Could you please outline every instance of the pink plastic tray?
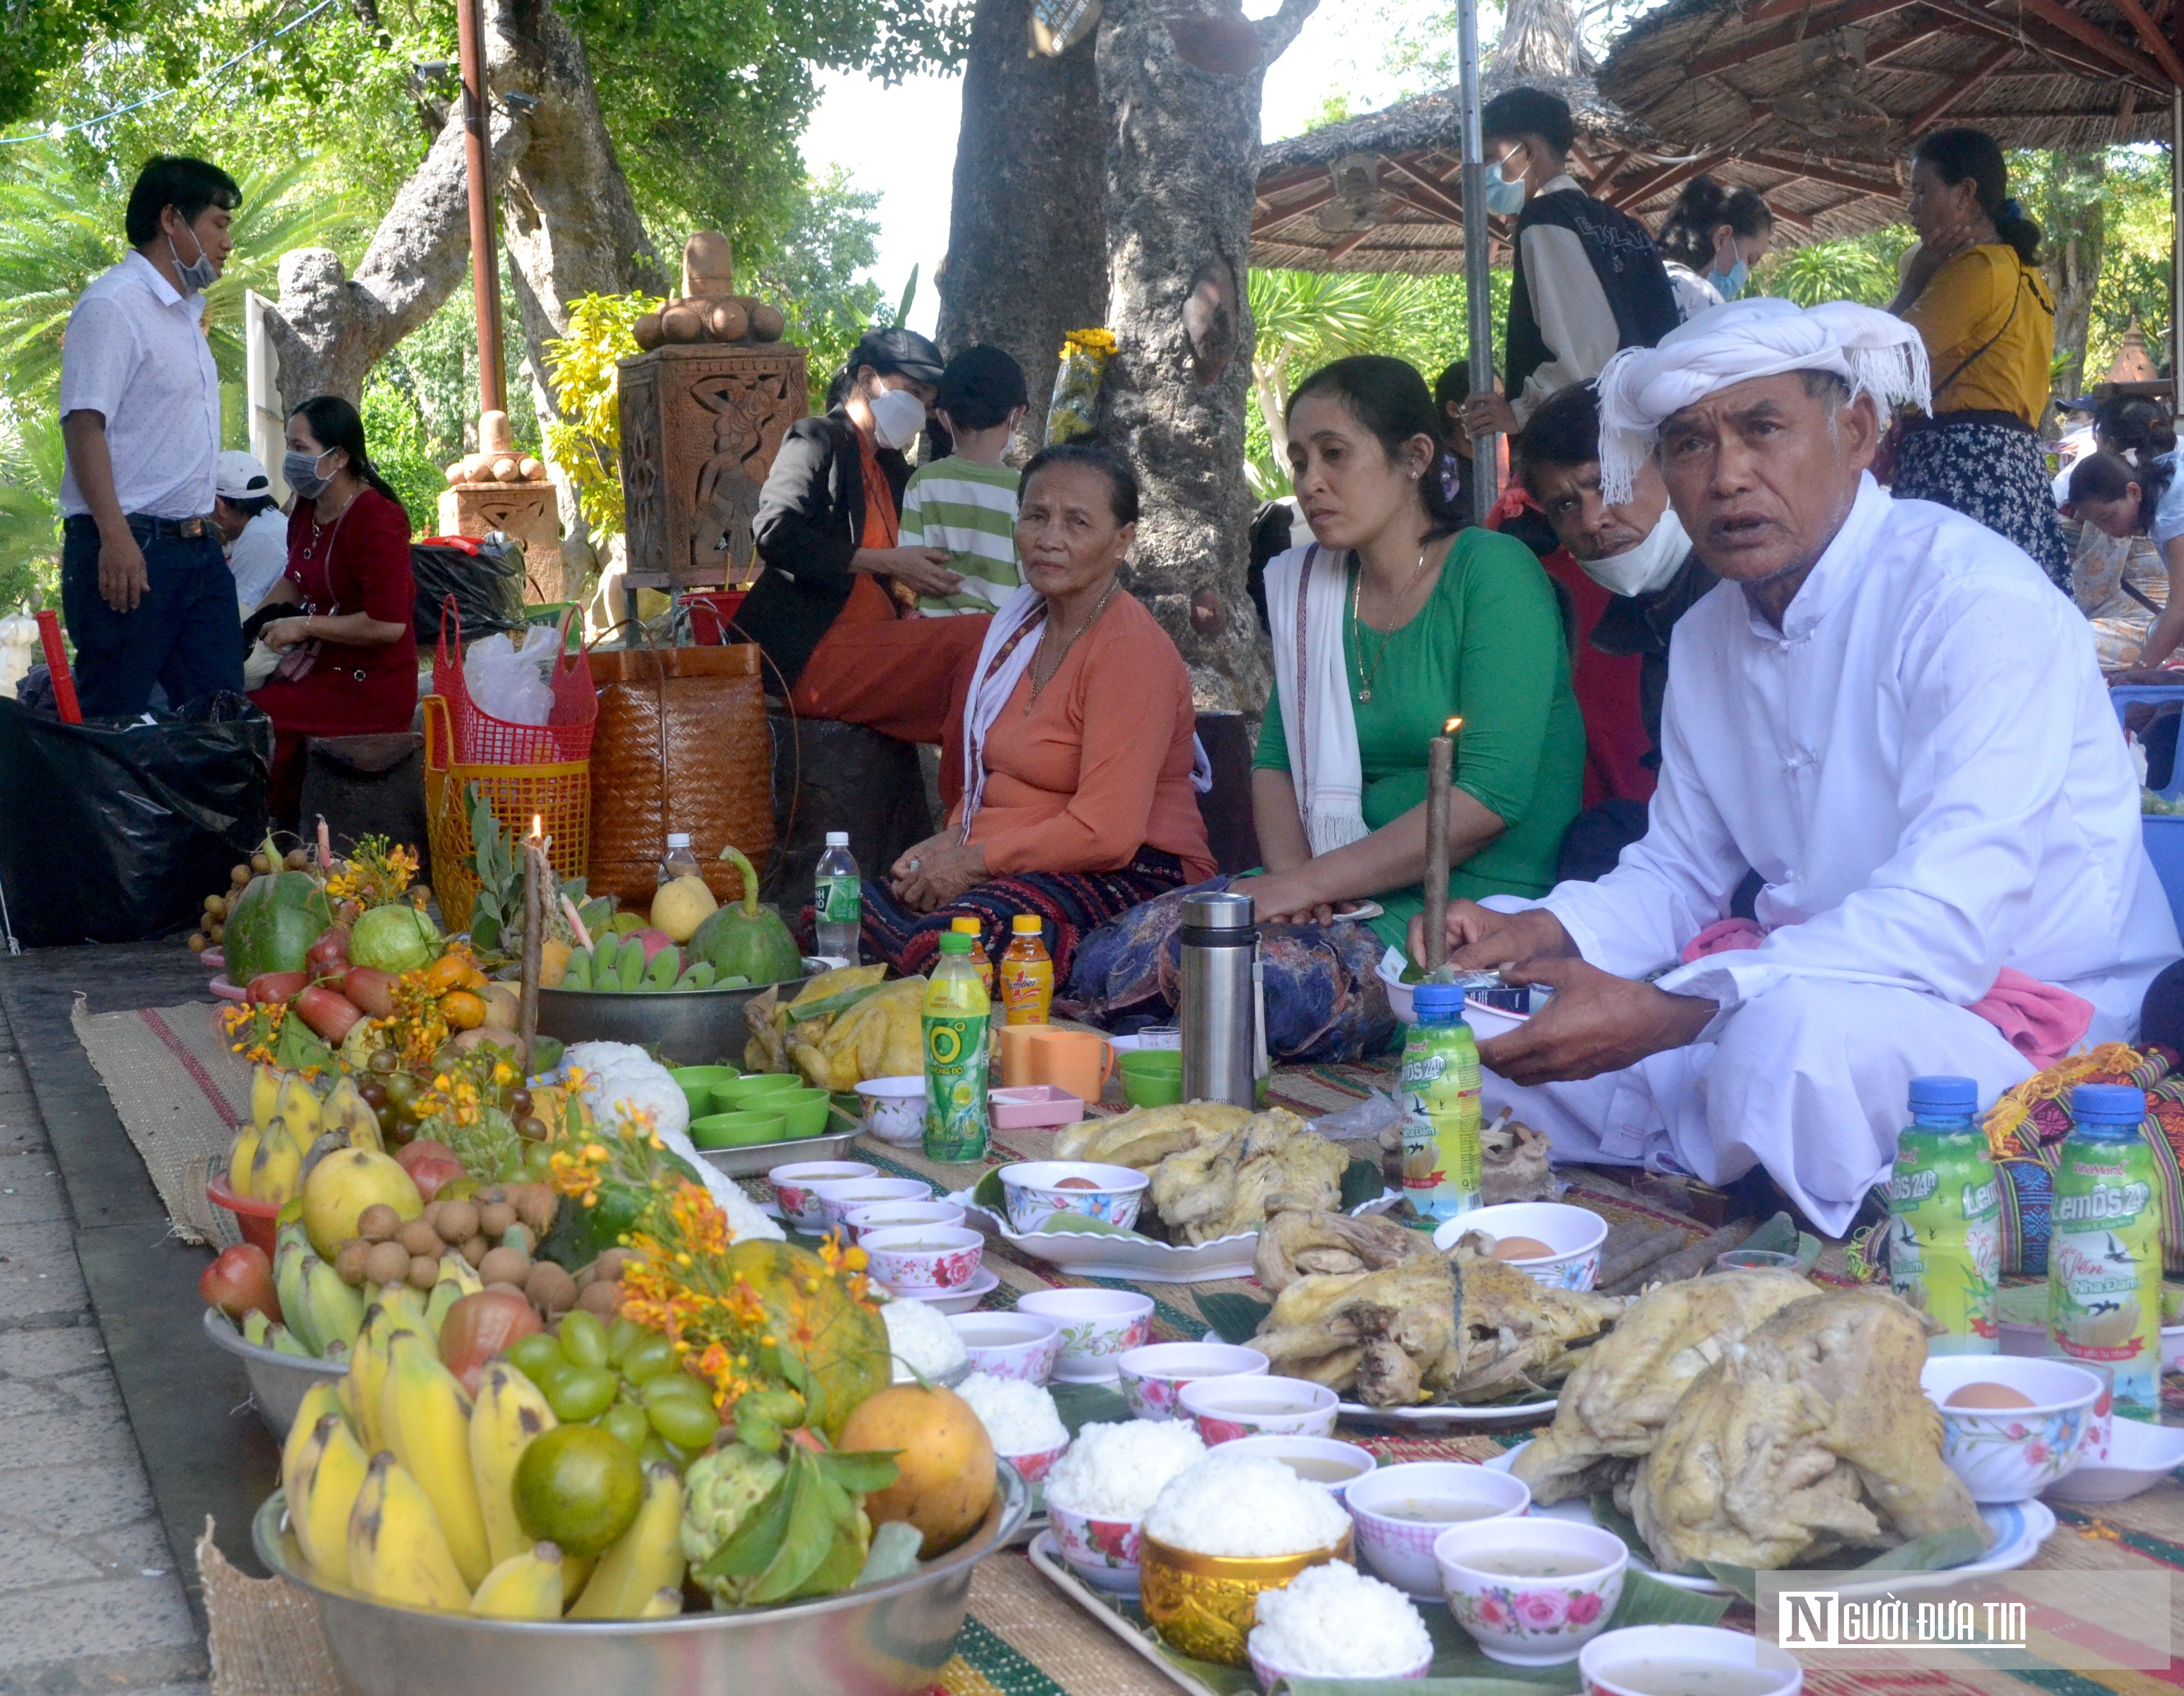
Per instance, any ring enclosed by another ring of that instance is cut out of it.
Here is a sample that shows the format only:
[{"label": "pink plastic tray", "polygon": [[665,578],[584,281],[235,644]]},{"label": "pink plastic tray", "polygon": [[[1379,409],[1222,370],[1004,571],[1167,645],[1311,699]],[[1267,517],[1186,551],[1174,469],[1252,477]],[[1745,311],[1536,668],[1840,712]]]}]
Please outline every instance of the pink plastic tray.
[{"label": "pink plastic tray", "polygon": [[994,1089],[989,1094],[991,1120],[994,1129],[1011,1130],[1060,1126],[1080,1121],[1084,1115],[1086,1104],[1081,1098],[1050,1084]]}]

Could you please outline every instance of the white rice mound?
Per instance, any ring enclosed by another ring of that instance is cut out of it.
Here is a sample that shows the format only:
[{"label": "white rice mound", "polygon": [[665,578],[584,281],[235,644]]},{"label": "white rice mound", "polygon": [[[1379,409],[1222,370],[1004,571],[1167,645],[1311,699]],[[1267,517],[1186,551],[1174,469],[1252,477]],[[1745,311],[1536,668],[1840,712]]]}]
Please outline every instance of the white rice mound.
[{"label": "white rice mound", "polygon": [[1250,1635],[1250,1648],[1263,1660],[1287,1672],[1315,1677],[1368,1678],[1404,1675],[1431,1656],[1432,1640],[1418,1610],[1401,1591],[1340,1560],[1312,1566],[1281,1588],[1262,1592],[1256,1599],[1256,1626]]},{"label": "white rice mound", "polygon": [[1004,1456],[1041,1455],[1063,1447],[1069,1441],[1051,1393],[1041,1386],[974,1371],[956,1390],[969,1404],[986,1428],[998,1454]]},{"label": "white rice mound", "polygon": [[1178,1549],[1209,1556],[1262,1557],[1297,1555],[1334,1548],[1351,1526],[1348,1512],[1330,1493],[1303,1479],[1281,1461],[1262,1456],[1225,1457],[1217,1452],[1168,1482],[1144,1516],[1143,1534]]},{"label": "white rice mound", "polygon": [[1135,1421],[1084,1426],[1045,1481],[1047,1504],[1100,1521],[1135,1521],[1145,1514],[1171,1480],[1203,1460],[1207,1449],[1195,1429],[1185,1423]]},{"label": "white rice mound", "polygon": [[889,1332],[890,1349],[894,1358],[891,1379],[897,1383],[911,1382],[917,1374],[933,1381],[950,1375],[967,1362],[967,1352],[961,1338],[944,1316],[928,1303],[909,1298],[888,1300],[880,1310]]}]

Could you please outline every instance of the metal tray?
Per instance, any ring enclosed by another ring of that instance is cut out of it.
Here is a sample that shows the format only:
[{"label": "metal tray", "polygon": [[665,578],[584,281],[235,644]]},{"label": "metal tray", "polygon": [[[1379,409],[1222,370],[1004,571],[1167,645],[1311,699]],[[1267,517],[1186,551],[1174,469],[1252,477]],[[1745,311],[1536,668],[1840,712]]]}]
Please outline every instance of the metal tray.
[{"label": "metal tray", "polygon": [[286,1525],[284,1493],[270,1495],[253,1521],[253,1543],[267,1570],[311,1592],[332,1658],[346,1686],[358,1696],[476,1696],[488,1692],[523,1692],[525,1696],[911,1696],[931,1688],[953,1651],[967,1611],[972,1567],[1016,1534],[1028,1510],[1029,1489],[1007,1462],[997,1462],[999,1490],[983,1523],[967,1543],[903,1578],[804,1603],[738,1612],[710,1611],[649,1621],[515,1621],[392,1606],[323,1582],[310,1572]]},{"label": "metal tray", "polygon": [[203,1311],[203,1327],[214,1344],[242,1360],[260,1418],[277,1441],[285,1441],[305,1393],[315,1383],[337,1382],[346,1374],[347,1360],[332,1362],[297,1356],[249,1343],[218,1310],[208,1307]]},{"label": "metal tray", "polygon": [[784,1001],[792,1000],[811,979],[803,976],[775,985],[731,989],[622,993],[586,990],[540,989],[538,999],[538,1030],[569,1044],[591,1040],[633,1043],[655,1053],[668,1066],[739,1063],[749,1036],[744,1012],[749,1001],[772,987]]},{"label": "metal tray", "polygon": [[[786,1139],[732,1148],[697,1150],[715,1170],[732,1177],[762,1176],[775,1166],[805,1161],[836,1161],[851,1159],[850,1148],[864,1128],[861,1121],[850,1119],[844,1128],[814,1137]],[[849,1118],[838,1106],[829,1109],[837,1120]]]}]

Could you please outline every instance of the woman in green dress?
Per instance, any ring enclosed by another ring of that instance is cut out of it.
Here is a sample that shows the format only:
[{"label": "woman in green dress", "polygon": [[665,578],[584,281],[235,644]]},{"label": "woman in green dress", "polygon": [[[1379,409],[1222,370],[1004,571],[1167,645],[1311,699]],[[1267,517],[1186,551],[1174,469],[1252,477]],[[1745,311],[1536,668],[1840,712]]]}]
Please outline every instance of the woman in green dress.
[{"label": "woman in green dress", "polygon": [[[1449,892],[1474,899],[1494,892],[1536,898],[1552,887],[1562,836],[1580,808],[1585,748],[1561,618],[1549,579],[1521,542],[1463,524],[1444,495],[1435,411],[1423,376],[1400,359],[1362,355],[1336,362],[1308,377],[1290,401],[1290,453],[1295,496],[1317,540],[1272,561],[1266,573],[1276,682],[1253,764],[1253,811],[1265,870],[1236,886],[1254,896],[1265,937],[1268,1047],[1281,1059],[1354,1059],[1385,1042],[1393,1023],[1374,969],[1384,947],[1402,947],[1410,917],[1422,909],[1429,742],[1459,718],[1451,807]],[[1157,898],[1084,942],[1070,987],[1079,1008],[1095,1017],[1161,1011],[1174,1001],[1180,901],[1188,890]],[[1367,900],[1383,910],[1361,922],[1342,915]]]}]

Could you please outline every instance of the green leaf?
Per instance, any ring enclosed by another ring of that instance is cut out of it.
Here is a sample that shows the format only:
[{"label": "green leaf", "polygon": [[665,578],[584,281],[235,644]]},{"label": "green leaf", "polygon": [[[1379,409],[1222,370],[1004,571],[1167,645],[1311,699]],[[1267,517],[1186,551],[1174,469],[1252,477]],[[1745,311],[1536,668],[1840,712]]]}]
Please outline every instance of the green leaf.
[{"label": "green leaf", "polygon": [[835,1541],[835,1528],[808,1452],[799,1448],[791,1457],[789,1479],[793,1482],[786,1532],[777,1554],[751,1587],[747,1600],[760,1604],[786,1599],[801,1588],[828,1558]]},{"label": "green leaf", "polygon": [[820,1471],[845,1491],[862,1494],[885,1489],[897,1482],[900,1473],[894,1457],[896,1451],[879,1452],[830,1452],[815,1457]]},{"label": "green leaf", "polygon": [[1039,1226],[1040,1232],[1071,1232],[1107,1235],[1134,1240],[1149,1242],[1153,1240],[1142,1233],[1120,1226],[1111,1222],[1074,1213],[1056,1212]]},{"label": "green leaf", "polygon": [[1728,1611],[1730,1598],[1697,1593],[1668,1583],[1654,1574],[1634,1566],[1626,1570],[1624,1591],[1607,1629],[1616,1629],[1641,1625],[1715,1625]]},{"label": "green leaf", "polygon": [[916,1528],[905,1521],[889,1521],[875,1527],[866,1560],[852,1588],[861,1588],[908,1576],[916,1570],[922,1537]]},{"label": "green leaf", "polygon": [[792,1006],[787,1012],[788,1023],[796,1025],[816,1018],[828,1017],[850,1010],[879,991],[883,986],[873,984],[827,996],[800,1007]]},{"label": "green leaf", "polygon": [[1757,1573],[1753,1568],[1724,1562],[1708,1561],[1702,1563],[1707,1573],[1747,1604],[1756,1605],[1757,1595]]},{"label": "green leaf", "polygon": [[1341,1176],[1340,1208],[1346,1212],[1379,1198],[1386,1189],[1383,1171],[1379,1160],[1362,1157],[1352,1157]]},{"label": "green leaf", "polygon": [[1056,1382],[1049,1385],[1060,1419],[1073,1440],[1086,1424],[1124,1422],[1133,1417],[1120,1389],[1112,1383],[1070,1383]]},{"label": "green leaf", "polygon": [[1617,1504],[1611,1491],[1596,1491],[1589,1498],[1589,1505],[1596,1524],[1621,1538],[1633,1554],[1651,1560],[1651,1551],[1634,1519]]},{"label": "green leaf", "polygon": [[765,1571],[777,1553],[789,1521],[794,1468],[786,1471],[766,1497],[746,1515],[729,1538],[697,1570],[699,1576],[710,1579],[750,1578]]},{"label": "green leaf", "polygon": [[1200,1315],[1224,1343],[1238,1346],[1250,1342],[1271,1311],[1272,1304],[1239,1292],[1213,1292],[1199,1295],[1195,1302]]},{"label": "green leaf", "polygon": [[1984,1524],[1958,1526],[1930,1533],[1884,1552],[1855,1570],[1862,1571],[1936,1571],[1947,1570],[1976,1560],[1988,1547],[1988,1535]]},{"label": "green leaf", "polygon": [[1738,1247],[1743,1250],[1781,1253],[1791,1253],[1797,1250],[1799,1232],[1786,1210],[1776,1214],[1763,1224]]},{"label": "green leaf", "polygon": [[1006,1219],[1006,1193],[1000,1177],[1000,1169],[996,1167],[987,1171],[972,1190],[972,1203],[980,1208]]}]

